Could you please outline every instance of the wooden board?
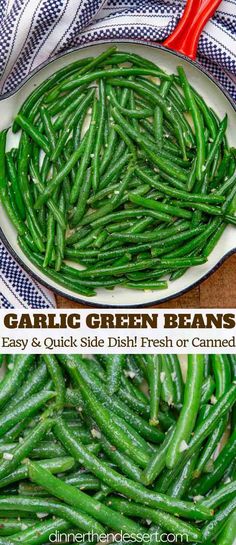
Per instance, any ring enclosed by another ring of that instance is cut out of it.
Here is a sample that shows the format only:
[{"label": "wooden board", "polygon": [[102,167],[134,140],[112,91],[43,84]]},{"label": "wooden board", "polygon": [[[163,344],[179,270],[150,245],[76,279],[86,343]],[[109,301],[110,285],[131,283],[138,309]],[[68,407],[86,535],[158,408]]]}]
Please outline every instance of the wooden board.
[{"label": "wooden board", "polygon": [[[229,258],[218,270],[205,281],[201,283],[198,287],[191,290],[182,296],[171,300],[171,301],[158,305],[154,308],[236,308],[236,255]],[[86,306],[76,303],[60,296],[56,296],[58,308],[86,308]]]}]

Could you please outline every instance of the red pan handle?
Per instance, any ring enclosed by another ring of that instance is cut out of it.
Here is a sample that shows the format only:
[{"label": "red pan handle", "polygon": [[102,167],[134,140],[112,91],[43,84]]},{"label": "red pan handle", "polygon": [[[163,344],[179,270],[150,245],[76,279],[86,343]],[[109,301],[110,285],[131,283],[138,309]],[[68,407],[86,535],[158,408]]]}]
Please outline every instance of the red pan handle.
[{"label": "red pan handle", "polygon": [[192,59],[196,59],[197,49],[200,36],[201,33],[206,24],[215,12],[222,0],[187,0],[184,12],[182,17],[173,33],[164,41],[163,45],[169,48],[179,52]]}]

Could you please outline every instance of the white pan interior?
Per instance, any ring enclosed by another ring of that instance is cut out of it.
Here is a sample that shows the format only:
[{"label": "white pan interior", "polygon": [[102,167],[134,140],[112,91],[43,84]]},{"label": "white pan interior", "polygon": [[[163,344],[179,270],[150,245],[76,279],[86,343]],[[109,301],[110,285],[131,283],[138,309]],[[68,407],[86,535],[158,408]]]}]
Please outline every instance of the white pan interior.
[{"label": "white pan interior", "polygon": [[[235,230],[234,226],[228,226],[206,264],[192,268],[179,279],[169,283],[168,290],[154,291],[149,290],[145,292],[118,287],[113,290],[98,289],[96,296],[87,298],[78,295],[70,289],[69,284],[67,289],[52,281],[39,271],[24,255],[18,246],[16,232],[8,218],[2,206],[0,204],[0,228],[11,249],[24,266],[35,275],[37,279],[51,288],[62,293],[67,297],[98,305],[126,307],[125,306],[147,305],[160,302],[175,296],[188,289],[200,281],[216,267],[224,256],[236,248],[235,237]],[[235,145],[236,121],[236,113],[231,103],[217,85],[195,65],[178,56],[158,47],[139,43],[132,43],[122,42],[117,44],[120,50],[136,53],[154,62],[169,73],[176,73],[176,67],[181,64],[185,69],[190,82],[203,97],[209,106],[213,108],[221,118],[227,113],[229,121],[227,134],[230,146]],[[19,108],[31,91],[46,78],[60,68],[77,59],[89,56],[96,56],[109,47],[109,43],[100,43],[73,51],[51,62],[36,73],[13,95],[0,101],[0,129],[7,127],[11,124]],[[16,145],[18,134],[9,136],[9,146]]]}]

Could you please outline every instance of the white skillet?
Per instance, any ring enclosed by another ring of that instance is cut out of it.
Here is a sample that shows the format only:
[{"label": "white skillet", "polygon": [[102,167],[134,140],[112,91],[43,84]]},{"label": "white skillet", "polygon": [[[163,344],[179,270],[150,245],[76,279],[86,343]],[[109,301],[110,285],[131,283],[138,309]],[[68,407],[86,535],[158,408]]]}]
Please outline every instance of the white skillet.
[{"label": "white skillet", "polygon": [[[203,26],[219,4],[219,0],[188,0],[183,17],[173,35],[166,40],[167,49],[157,44],[152,45],[145,42],[121,41],[99,42],[92,45],[79,47],[43,64],[27,78],[16,91],[2,97],[0,101],[0,129],[10,126],[18,110],[31,91],[50,75],[62,67],[80,58],[88,56],[97,56],[108,47],[110,43],[117,44],[120,51],[127,51],[136,53],[154,62],[169,73],[176,72],[177,65],[182,64],[191,83],[206,101],[208,105],[214,109],[220,118],[228,114],[229,124],[227,134],[230,146],[235,145],[236,123],[236,109],[233,102],[222,87],[197,63],[193,61],[195,57],[198,39]],[[229,225],[220,240],[204,265],[190,268],[183,276],[174,282],[170,282],[167,290],[158,291],[151,290],[142,292],[142,291],[118,287],[113,290],[98,289],[96,296],[90,298],[78,295],[70,289],[69,282],[67,289],[51,280],[34,266],[25,256],[20,249],[17,242],[17,235],[2,206],[0,204],[0,236],[6,246],[18,263],[38,281],[55,292],[83,304],[104,307],[140,307],[158,304],[181,295],[198,284],[205,279],[219,267],[227,257],[236,252],[235,227]],[[9,131],[8,144],[9,148],[17,143],[18,135]],[[169,49],[179,49],[174,52]]]}]

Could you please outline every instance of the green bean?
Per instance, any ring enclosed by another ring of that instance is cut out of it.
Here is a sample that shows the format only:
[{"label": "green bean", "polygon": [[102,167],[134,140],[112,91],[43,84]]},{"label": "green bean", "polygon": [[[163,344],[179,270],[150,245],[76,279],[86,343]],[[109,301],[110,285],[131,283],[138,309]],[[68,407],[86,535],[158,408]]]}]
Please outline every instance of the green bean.
[{"label": "green bean", "polygon": [[[70,470],[74,467],[75,463],[73,458],[68,456],[63,456],[65,457],[54,458],[42,460],[39,461],[40,465],[44,468],[49,470],[51,473],[55,474],[59,473],[63,473]],[[28,478],[28,468],[27,464],[23,464],[17,469],[13,471],[8,475],[0,480],[0,488],[4,488],[13,483]]]},{"label": "green bean", "polygon": [[204,171],[208,172],[216,153],[224,137],[225,132],[227,128],[228,119],[226,114],[225,116],[221,123],[220,123],[218,131],[216,136],[210,148],[209,155],[208,153],[207,159],[204,166]]},{"label": "green bean", "polygon": [[166,458],[166,463],[167,467],[172,468],[177,464],[181,456],[181,453],[188,447],[188,443],[195,425],[200,402],[201,389],[203,378],[204,361],[202,356],[198,355],[191,355],[188,359],[188,370],[185,389],[183,404],[172,442],[168,450]]},{"label": "green bean", "polygon": [[[84,65],[88,63],[91,59],[87,58],[78,60],[73,63],[62,68],[60,70],[53,74],[39,85],[29,96],[26,100],[21,107],[21,112],[26,115],[28,115],[32,109],[32,108],[39,98],[40,99],[44,95],[46,91],[50,90],[53,86],[54,82],[58,84],[62,80],[63,80],[65,76],[78,70],[79,67]],[[17,126],[13,126],[13,132],[16,132]]]},{"label": "green bean", "polygon": [[230,363],[232,377],[235,381],[236,375],[236,358],[234,354],[230,354],[228,355],[227,356],[227,357]]},{"label": "green bean", "polygon": [[217,545],[233,545],[235,540],[235,535],[236,515],[236,508],[230,515],[222,531],[218,540],[217,541]]},{"label": "green bean", "polygon": [[8,190],[6,176],[5,154],[6,140],[6,130],[0,133],[0,200],[13,224],[19,233],[19,234],[23,235],[26,229],[22,221],[15,212],[12,205],[9,195]]},{"label": "green bean", "polygon": [[158,490],[160,489],[165,492],[184,466],[189,458],[196,452],[205,440],[214,430],[224,415],[228,412],[235,402],[236,396],[236,389],[233,384],[230,389],[223,395],[211,409],[203,422],[198,423],[195,429],[194,434],[189,443],[188,448],[183,454],[181,461],[174,469],[165,474],[161,483],[158,483]]},{"label": "green bean", "polygon": [[154,151],[155,149],[155,145],[151,143],[148,143],[147,139],[143,138],[142,135],[131,126],[115,108],[112,113],[116,123],[120,125],[124,131],[126,131],[128,135],[140,144],[142,148],[148,156],[153,162],[155,164],[165,172],[168,174],[173,175],[180,181],[186,181],[186,175],[178,166],[170,162],[159,153],[157,157]]},{"label": "green bean", "polygon": [[17,177],[17,172],[13,157],[11,152],[7,152],[5,156],[7,171],[8,175],[13,191],[13,192],[15,199],[16,206],[19,212],[21,219],[24,220],[25,218],[25,208],[23,199],[20,190]]},{"label": "green bean", "polygon": [[[71,133],[75,126],[77,126],[78,122],[87,110],[92,101],[94,97],[94,90],[92,89],[88,92],[87,96],[83,96],[83,100],[81,101],[79,106],[74,113],[69,116],[65,124],[64,130],[58,139],[55,147],[51,155],[52,162],[55,162],[57,158],[59,158],[61,152],[62,152],[63,148],[68,142]],[[77,148],[74,147],[75,152]],[[81,140],[79,144],[82,142]]]},{"label": "green bean", "polygon": [[103,143],[103,137],[105,122],[105,109],[106,105],[105,98],[105,87],[102,78],[99,82],[99,124],[97,129],[95,146],[94,149],[94,155],[92,163],[92,186],[94,191],[96,192],[100,184],[100,153]]},{"label": "green bean", "polygon": [[178,534],[184,534],[187,538],[188,542],[195,541],[201,541],[201,532],[191,525],[190,524],[180,520],[180,519],[169,514],[164,513],[156,509],[151,509],[145,506],[142,506],[136,503],[125,500],[120,498],[110,497],[106,503],[114,509],[125,514],[129,516],[140,517],[148,519],[157,524],[159,524],[166,530],[173,533]]},{"label": "green bean", "polygon": [[[202,232],[202,227],[185,230],[185,225],[178,226],[174,222],[173,227],[167,227],[166,229],[158,230],[147,231],[146,233],[135,234],[131,233],[119,233],[111,234],[111,237],[117,240],[123,240],[129,242],[133,242],[137,243],[142,242],[153,242],[152,247],[153,251],[152,254],[154,257],[156,253],[155,248],[157,248],[157,253],[160,248],[165,247],[171,246],[183,241],[187,240]],[[188,228],[188,223],[186,225]]]},{"label": "green bean", "polygon": [[8,412],[8,411],[1,413],[0,420],[0,437],[1,437],[16,424],[20,421],[19,420],[30,416],[36,414],[39,409],[49,400],[55,395],[54,392],[48,391],[44,392],[42,389],[42,391],[32,396],[28,399],[18,403]]},{"label": "green bean", "polygon": [[211,358],[212,362],[212,366],[215,378],[216,386],[216,396],[217,398],[223,395],[229,388],[231,384],[231,375],[230,364],[226,355],[220,355],[212,355]]},{"label": "green bean", "polygon": [[142,398],[138,397],[139,393],[142,395],[143,393],[136,389],[132,383],[125,377],[123,375],[121,382],[122,386],[118,392],[119,398],[123,400],[130,408],[135,410],[137,413],[146,418],[148,418],[150,413],[149,409],[149,405],[146,397]]},{"label": "green bean", "polygon": [[129,197],[130,201],[143,207],[147,207],[156,211],[160,213],[160,219],[167,222],[171,221],[171,216],[175,216],[187,219],[191,219],[192,213],[184,210],[179,207],[161,203],[152,199],[148,199],[134,194],[130,194]]},{"label": "green bean", "polygon": [[71,99],[69,103],[65,108],[61,109],[61,112],[57,117],[53,125],[54,131],[58,131],[63,128],[64,124],[66,124],[67,120],[71,113],[72,113],[77,110],[80,106],[84,98],[84,94],[82,93],[82,89],[80,89],[80,93],[78,95],[78,90],[75,97],[75,99]]},{"label": "green bean", "polygon": [[233,481],[229,483],[224,485],[219,488],[214,492],[210,494],[207,498],[202,501],[203,504],[206,505],[211,508],[215,509],[221,505],[223,503],[227,502],[235,497],[236,485],[236,481]]},{"label": "green bean", "polygon": [[62,478],[64,479],[62,480],[68,484],[71,484],[75,486],[81,490],[94,490],[96,491],[101,489],[101,484],[99,480],[94,477],[90,474],[78,472],[72,474],[70,474],[66,477]]},{"label": "green bean", "polygon": [[[24,253],[32,263],[36,265],[40,269],[50,278],[57,281],[60,284],[68,288],[68,279],[55,271],[51,269],[47,269],[43,267],[43,260],[40,255],[30,252],[28,246],[23,238],[19,238],[18,241],[21,248]],[[70,287],[76,291],[74,292],[80,293],[87,296],[91,296],[95,295],[95,292],[87,287],[79,284],[80,283],[70,281]]]},{"label": "green bean", "polygon": [[174,397],[176,405],[181,405],[183,402],[184,386],[182,373],[180,363],[177,355],[171,354],[166,355],[166,356],[166,357],[169,363],[172,378],[173,382]]},{"label": "green bean", "polygon": [[202,385],[201,392],[201,405],[203,405],[208,402],[211,398],[215,390],[215,382],[211,375],[207,376],[209,377],[206,377]]},{"label": "green bean", "polygon": [[115,124],[113,128],[115,130],[125,143],[130,152],[133,157],[134,160],[136,160],[136,150],[134,145],[132,141],[122,128],[118,125]]},{"label": "green bean", "polygon": [[86,383],[81,375],[79,368],[74,366],[70,366],[71,371],[75,379],[78,384],[86,405],[89,409],[90,413],[106,436],[119,448],[123,451],[128,453],[130,458],[143,468],[149,459],[148,455],[140,451],[138,452],[136,448],[119,427],[112,418],[109,412],[96,398],[92,392],[87,386]]},{"label": "green bean", "polygon": [[147,371],[149,380],[150,400],[150,419],[149,421],[151,425],[158,425],[158,414],[160,398],[161,386],[161,381],[160,377],[161,373],[161,362],[160,357],[156,356],[153,357],[150,355],[146,357],[147,361]]},{"label": "green bean", "polygon": [[102,449],[111,461],[119,468],[120,468],[125,475],[135,481],[140,481],[141,471],[139,467],[133,463],[131,459],[123,453],[116,449],[112,443],[111,444],[103,434],[101,439],[102,445]]},{"label": "green bean", "polygon": [[141,479],[142,483],[147,486],[154,482],[157,477],[162,471],[165,467],[166,461],[166,456],[170,445],[171,445],[175,430],[175,428],[171,428],[166,435],[166,437],[162,444],[150,460],[142,474]]},{"label": "green bean", "polygon": [[51,536],[55,535],[56,532],[63,532],[67,532],[71,528],[71,524],[63,519],[60,519],[55,517],[39,523],[36,523],[33,527],[14,534],[14,541],[10,545],[13,543],[24,543],[24,545],[38,545],[46,543]]},{"label": "green bean", "polygon": [[[222,195],[217,194],[211,194],[207,195],[203,194],[190,194],[184,191],[179,190],[175,189],[172,189],[165,184],[158,181],[155,181],[155,187],[165,194],[174,198],[178,197],[185,201],[189,201],[199,203],[219,203],[224,202],[224,197],[222,200]],[[135,171],[140,178],[144,181],[148,183],[149,177],[141,168],[136,167]]]},{"label": "green bean", "polygon": [[92,230],[88,233],[88,235],[86,231],[84,238],[81,233],[82,229],[80,229],[72,234],[66,241],[67,245],[73,245],[75,249],[82,249],[87,247],[90,243],[94,243],[94,242],[97,238],[100,232],[100,228]]},{"label": "green bean", "polygon": [[120,383],[124,365],[125,365],[125,357],[121,355],[114,355],[116,354],[112,355],[106,356],[105,360],[107,376],[107,381],[108,391],[110,395],[113,395],[120,387]]},{"label": "green bean", "polygon": [[49,266],[52,260],[54,248],[55,230],[55,220],[53,215],[51,211],[48,213],[47,224],[47,241],[46,246],[45,255],[43,263],[43,267],[46,268]]},{"label": "green bean", "polygon": [[124,532],[136,534],[142,530],[141,526],[120,514],[115,513],[110,509],[90,496],[89,496],[71,485],[68,484],[53,476],[46,470],[41,467],[36,463],[29,463],[29,472],[31,480],[46,489],[47,491],[75,508],[81,509],[82,504],[84,514],[94,517],[95,520],[103,524],[107,525],[108,521],[111,528],[118,531],[123,530]]},{"label": "green bean", "polygon": [[205,475],[200,478],[196,484],[193,489],[194,493],[200,494],[204,494],[208,492],[219,480],[223,475],[225,470],[235,455],[236,435],[236,429],[232,434],[228,441],[218,456],[213,464],[213,467],[211,473]]},{"label": "green bean", "polygon": [[[117,76],[122,76],[143,75],[147,75],[151,76],[152,75],[158,77],[160,74],[159,68],[154,69],[150,68],[114,68],[116,69],[104,70],[99,70],[92,73],[81,76],[80,77],[62,85],[61,90],[64,91],[70,90],[85,84],[88,84],[92,82],[101,78],[111,78]],[[165,73],[161,73],[161,76],[168,80],[169,76]]]},{"label": "green bean", "polygon": [[116,181],[123,168],[127,163],[128,162],[130,157],[126,149],[125,152],[112,164],[109,167],[101,178],[99,187],[101,190],[105,188],[109,187],[110,182],[112,182]]},{"label": "green bean", "polygon": [[201,257],[191,258],[187,258],[182,260],[172,259],[149,259],[137,261],[133,263],[129,263],[124,265],[112,266],[108,268],[104,265],[96,267],[91,267],[84,270],[78,270],[78,279],[85,277],[107,276],[119,274],[125,274],[134,271],[138,271],[153,268],[160,270],[167,266],[175,269],[177,267],[183,267],[195,265],[200,265],[206,262],[206,258]]},{"label": "green bean", "polygon": [[183,132],[178,119],[176,119],[176,116],[172,109],[171,103],[161,97],[160,93],[153,92],[153,88],[150,89],[147,84],[147,80],[139,80],[139,83],[132,81],[128,80],[124,80],[117,78],[113,78],[111,77],[109,81],[111,85],[122,86],[133,89],[136,93],[147,98],[152,102],[157,105],[161,108],[166,118],[171,122],[173,126],[185,159],[186,157],[186,152],[183,140]]},{"label": "green bean", "polygon": [[227,503],[220,509],[216,513],[213,520],[202,528],[202,542],[205,544],[210,543],[221,533],[222,529],[224,529],[227,522],[229,516],[235,511],[236,507],[236,497],[231,502]]},{"label": "green bean", "polygon": [[54,384],[56,393],[57,393],[57,409],[59,410],[63,408],[65,397],[65,384],[63,375],[59,364],[55,356],[53,355],[46,355],[46,353],[43,357],[50,375]]},{"label": "green bean", "polygon": [[[74,183],[72,187],[70,198],[70,203],[73,204],[77,201],[79,194],[82,182],[84,175],[89,163],[90,159],[90,155],[92,152],[94,141],[96,129],[98,121],[98,103],[96,99],[94,99],[92,116],[87,138],[86,143],[86,148],[81,161]],[[79,222],[80,216],[78,220]]]},{"label": "green bean", "polygon": [[[117,48],[116,46],[112,46],[106,50],[96,57],[95,58],[91,58],[87,64],[80,69],[79,74],[81,75],[85,73],[95,67],[108,60],[109,63],[111,56],[116,54]],[[74,76],[71,77],[74,79]]]},{"label": "green bean", "polygon": [[171,252],[171,257],[178,257],[182,256],[187,255],[196,248],[197,248],[201,247],[204,242],[214,233],[216,228],[218,224],[218,218],[214,221],[213,221],[207,225],[205,230],[204,232],[199,234],[194,240],[190,240],[188,243],[183,246]]},{"label": "green bean", "polygon": [[[145,439],[150,440],[155,443],[158,443],[162,441],[164,437],[162,432],[155,428],[148,425],[146,421],[141,418],[124,403],[114,395],[111,397],[107,396],[102,384],[96,376],[91,374],[88,368],[84,365],[82,360],[78,357],[73,358],[79,362],[80,372],[83,373],[83,377],[87,383],[97,396],[99,400],[113,412],[123,419],[142,435]],[[160,423],[164,425],[165,429],[173,424],[173,419],[166,417],[160,410],[159,417]],[[69,358],[64,358],[63,360],[66,365]],[[148,446],[146,442],[145,447],[146,452],[148,450]]]},{"label": "green bean", "polygon": [[202,520],[207,520],[211,515],[209,510],[204,509],[199,505],[194,506],[189,502],[183,502],[179,500],[174,501],[170,498],[166,496],[152,492],[148,490],[140,484],[123,477],[114,470],[110,468],[108,472],[106,464],[102,463],[95,457],[87,453],[85,448],[66,430],[66,426],[60,418],[55,427],[55,431],[58,437],[67,445],[67,449],[71,452],[73,451],[73,456],[77,459],[81,459],[83,456],[83,463],[110,487],[115,490],[135,500],[154,508],[160,508],[167,512],[178,514],[183,516],[187,516],[194,519],[198,517]]},{"label": "green bean", "polygon": [[188,491],[193,475],[193,473],[195,466],[198,454],[198,452],[196,452],[187,462],[185,466],[174,481],[172,482],[171,486],[167,489],[167,494],[173,497],[181,498],[185,496]]},{"label": "green bean", "polygon": [[36,209],[41,207],[53,193],[55,190],[61,183],[71,170],[83,153],[86,145],[86,134],[79,147],[72,154],[67,162],[50,181],[36,201],[35,206]]},{"label": "green bean", "polygon": [[29,121],[22,113],[18,113],[15,119],[16,122],[39,146],[40,147],[44,150],[46,154],[50,154],[50,147],[49,143],[47,139],[44,135],[40,133],[38,129],[31,123]]},{"label": "green bean", "polygon": [[0,545],[13,545],[16,543],[11,540],[0,536]]},{"label": "green bean", "polygon": [[[153,126],[154,134],[157,145],[159,149],[161,149],[163,145],[163,112],[159,106],[156,106],[154,110],[153,122]],[[160,95],[164,98],[166,96],[170,86],[171,82],[162,82],[160,88]]]},{"label": "green bean", "polygon": [[161,389],[161,396],[164,402],[166,402],[169,406],[174,404],[174,389],[172,377],[172,371],[169,360],[163,355],[161,356],[160,356],[162,368],[162,373],[161,378],[162,382]]},{"label": "green bean", "polygon": [[46,420],[37,425],[35,428],[26,438],[19,446],[14,449],[11,455],[9,460],[4,458],[4,453],[3,456],[3,461],[0,468],[0,480],[9,475],[12,471],[16,470],[17,466],[26,458],[37,444],[48,431],[52,427],[53,421],[51,420]]},{"label": "green bean", "polygon": [[217,132],[217,125],[214,118],[211,113],[211,111],[208,107],[203,98],[198,94],[196,90],[192,89],[194,93],[194,97],[197,104],[203,116],[205,123],[209,130],[212,139],[215,139]]},{"label": "green bean", "polygon": [[[56,250],[55,269],[57,272],[60,271],[64,257],[65,249],[65,228],[62,228],[61,225],[57,224],[56,226],[55,241]],[[61,213],[65,216],[66,216],[66,206],[64,190],[63,192],[62,190],[59,198],[58,207]]]},{"label": "green bean", "polygon": [[[32,511],[36,513],[40,512],[47,512],[47,513],[63,517],[67,521],[85,531],[93,531],[99,535],[103,532],[103,527],[98,523],[91,517],[85,514],[74,508],[69,507],[55,501],[42,498],[24,497],[15,497],[15,505],[19,510]],[[1,497],[1,508],[5,507],[8,509],[13,506],[13,502],[10,496]],[[46,472],[48,471],[42,468],[42,472]],[[36,467],[40,467],[38,463]],[[48,472],[49,476],[51,474]]]},{"label": "green bean", "polygon": [[195,130],[195,134],[197,145],[197,154],[196,175],[198,180],[202,179],[204,163],[205,163],[205,145],[203,124],[202,117],[197,104],[193,93],[189,84],[182,65],[178,67],[178,72],[180,80],[184,93],[188,109],[191,112],[193,120]]},{"label": "green bean", "polygon": [[21,385],[35,357],[31,355],[17,355],[11,369],[4,377],[0,383],[0,406],[1,408],[9,402],[17,391]]},{"label": "green bean", "polygon": [[217,227],[215,232],[211,238],[207,243],[205,246],[205,247],[202,252],[204,256],[208,257],[215,247],[223,233],[226,227],[226,223],[222,222]]},{"label": "green bean", "polygon": [[[216,390],[215,395],[218,400],[229,388],[231,384],[231,379],[230,364],[226,356],[222,355],[212,355],[211,357],[213,370],[215,378],[216,384]],[[212,435],[209,439],[199,458],[195,472],[195,476],[199,477],[206,464],[208,464],[211,456],[214,453],[217,446],[221,439],[226,427],[227,419],[223,418],[219,425],[217,429],[215,429]]]},{"label": "green bean", "polygon": [[10,536],[20,531],[24,528],[26,528],[30,527],[34,525],[34,521],[31,519],[25,519],[23,524],[23,522],[16,519],[12,519],[9,521],[4,519],[0,519],[0,536]]}]

